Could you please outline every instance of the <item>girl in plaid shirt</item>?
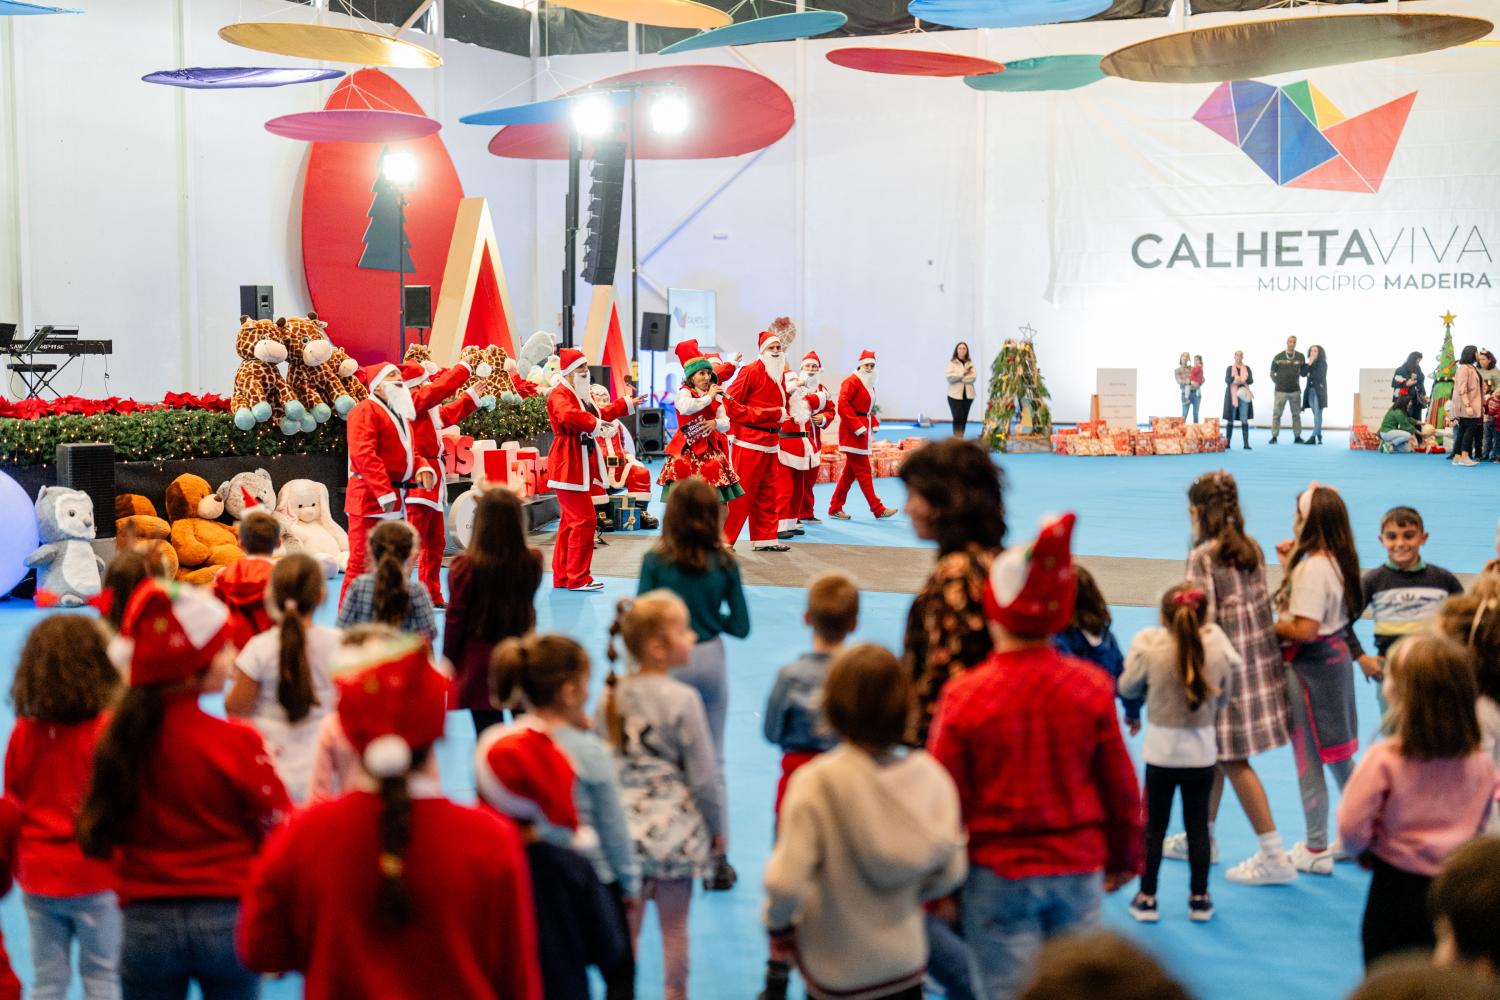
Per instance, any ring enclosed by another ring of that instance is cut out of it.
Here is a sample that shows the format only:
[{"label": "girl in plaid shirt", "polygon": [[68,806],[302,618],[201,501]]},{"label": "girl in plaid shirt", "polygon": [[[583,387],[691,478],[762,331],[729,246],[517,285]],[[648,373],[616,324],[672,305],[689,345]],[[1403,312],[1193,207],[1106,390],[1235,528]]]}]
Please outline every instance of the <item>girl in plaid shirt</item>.
[{"label": "girl in plaid shirt", "polygon": [[375,570],[360,575],[349,584],[338,613],[337,624],[340,629],[363,624],[383,624],[399,628],[400,632],[419,635],[432,645],[437,635],[432,601],[423,585],[411,578],[411,571],[417,559],[417,534],[406,521],[387,520],[380,523],[369,535],[369,556]]}]

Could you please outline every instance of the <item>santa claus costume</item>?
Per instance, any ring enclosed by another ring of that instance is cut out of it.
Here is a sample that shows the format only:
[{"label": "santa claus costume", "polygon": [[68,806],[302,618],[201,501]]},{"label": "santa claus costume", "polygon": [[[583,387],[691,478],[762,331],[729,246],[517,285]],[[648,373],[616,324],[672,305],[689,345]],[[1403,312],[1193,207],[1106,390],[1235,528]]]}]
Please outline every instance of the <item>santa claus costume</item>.
[{"label": "santa claus costume", "polygon": [[804,358],[800,366],[810,390],[817,392],[823,401],[823,406],[811,411],[811,417],[806,427],[809,447],[815,460],[810,475],[801,479],[799,491],[794,493],[793,515],[799,527],[804,523],[821,523],[815,512],[814,489],[821,460],[824,431],[834,419],[837,402],[836,395],[821,382],[822,364],[818,354],[810,351]]},{"label": "santa claus costume", "polygon": [[874,435],[880,423],[873,413],[876,357],[873,351],[866,350],[861,353],[855,373],[845,378],[841,385],[837,404],[839,449],[846,457],[845,465],[834,491],[829,510],[830,516],[845,521],[851,517],[843,510],[851,485],[857,481],[873,514],[878,518],[889,518],[896,513],[895,509],[885,507],[875,492],[869,456]]},{"label": "santa claus costume", "polygon": [[818,383],[816,370],[809,376],[806,357],[798,372],[787,372],[784,378],[788,399],[788,418],[781,424],[779,434],[779,462],[785,467],[781,481],[784,488],[779,505],[780,515],[778,538],[787,539],[804,533],[797,518],[804,490],[810,498],[821,458],[820,447],[813,445],[811,433],[814,415],[831,403],[831,399]]},{"label": "santa claus costume", "polygon": [[694,475],[700,476],[718,491],[721,502],[728,503],[744,493],[728,454],[727,432],[730,424],[719,383],[712,360],[701,352],[696,340],[681,341],[674,349],[684,370],[683,384],[676,394],[675,404],[678,415],[678,430],[665,449],[667,458],[656,482],[662,487],[663,502],[674,484]]},{"label": "santa claus costume", "polygon": [[753,548],[760,551],[787,551],[790,547],[777,540],[781,490],[779,482],[784,470],[779,460],[779,436],[781,423],[788,418],[786,392],[782,378],[785,372],[784,344],[775,333],[764,331],[758,337],[759,358],[741,368],[725,391],[725,407],[731,422],[731,461],[744,493],[730,502],[726,513],[725,537],[732,546],[748,520]]},{"label": "santa claus costume", "polygon": [[579,350],[564,347],[559,353],[560,372],[545,403],[554,439],[548,458],[548,487],[555,491],[561,508],[560,523],[554,545],[552,565],[554,588],[590,592],[601,590],[603,585],[592,578],[590,570],[595,540],[596,515],[592,496],[596,485],[604,482],[604,465],[597,439],[615,434],[618,418],[634,410],[636,400],[629,396],[601,408],[592,402],[587,357]]},{"label": "santa claus costume", "polygon": [[[637,459],[633,437],[622,421],[614,420],[615,433],[597,439],[604,461],[603,480],[593,495],[595,506],[607,509],[610,494],[622,495],[638,503],[641,510],[640,527],[648,529],[658,527],[658,522],[645,511],[652,497],[652,484],[649,470]],[[611,403],[609,389],[600,385],[592,385],[591,396],[597,408],[607,407]]]},{"label": "santa claus costume", "polygon": [[419,460],[435,470],[438,478],[431,486],[418,485],[405,495],[407,518],[420,538],[420,558],[418,576],[436,607],[446,607],[440,585],[440,572],[447,544],[444,516],[445,504],[445,448],[443,429],[457,424],[480,408],[494,409],[495,397],[477,394],[475,385],[463,391],[464,384],[474,377],[486,377],[490,365],[481,364],[473,368],[463,362],[445,370],[417,362],[423,371],[405,384],[412,393],[417,416],[412,426],[413,446]]}]

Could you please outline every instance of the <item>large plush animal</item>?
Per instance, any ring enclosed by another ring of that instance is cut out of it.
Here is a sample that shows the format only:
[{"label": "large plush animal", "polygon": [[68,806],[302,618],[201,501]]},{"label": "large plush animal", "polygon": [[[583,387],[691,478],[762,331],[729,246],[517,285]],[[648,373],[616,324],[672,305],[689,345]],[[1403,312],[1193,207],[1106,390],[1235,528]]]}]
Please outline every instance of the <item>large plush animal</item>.
[{"label": "large plush animal", "polygon": [[298,428],[304,414],[302,404],[295,399],[291,386],[281,374],[279,366],[286,358],[286,349],[280,341],[278,328],[270,320],[252,320],[247,316],[241,316],[241,326],[236,337],[236,352],[243,359],[235,374],[231,399],[231,410],[236,427],[243,431],[251,430],[257,424],[275,419],[285,433],[295,433],[285,428],[293,422]]},{"label": "large plush animal", "polygon": [[419,341],[415,341],[408,345],[403,356],[403,363],[417,364],[424,368],[429,375],[435,374],[439,369],[437,363],[433,360],[430,347],[426,344]]},{"label": "large plush animal", "polygon": [[42,545],[25,558],[25,565],[38,569],[37,602],[42,605],[54,603],[66,607],[82,606],[102,591],[103,562],[91,547],[95,534],[94,512],[91,498],[85,493],[68,487],[44,486],[38,493],[35,510]]},{"label": "large plush animal", "polygon": [[518,404],[521,398],[517,391],[511,375],[511,362],[503,348],[497,345],[482,348],[471,345],[463,348],[459,358],[476,373],[464,385],[465,392],[472,389],[479,400],[481,408],[493,409],[496,399]]},{"label": "large plush animal", "polygon": [[[332,366],[345,393],[357,403],[367,398],[368,391],[356,376],[359,367],[358,363],[340,347],[336,346],[327,364]],[[346,419],[348,415],[346,412],[340,415]]]},{"label": "large plush animal", "polygon": [[286,552],[301,552],[316,558],[330,578],[347,567],[349,552],[348,533],[333,519],[327,486],[314,480],[298,479],[284,484],[275,501],[275,515],[282,526],[283,545]]},{"label": "large plush animal", "polygon": [[201,585],[209,584],[225,567],[244,557],[234,531],[217,520],[223,514],[224,506],[205,479],[194,474],[183,474],[172,481],[166,492],[166,513],[170,526],[170,539],[179,561],[178,579]]},{"label": "large plush animal", "polygon": [[552,373],[546,369],[550,361],[556,371],[556,339],[547,331],[537,331],[526,340],[518,352],[518,373],[525,379],[536,386],[544,395],[551,386],[550,378]]},{"label": "large plush animal", "polygon": [[154,575],[170,579],[175,577],[179,568],[177,555],[170,542],[171,529],[167,521],[159,516],[153,503],[143,495],[126,493],[117,495],[115,503],[116,549],[130,549],[145,555]]},{"label": "large plush animal", "polygon": [[338,366],[333,363],[334,347],[317,315],[311,312],[305,317],[285,317],[277,320],[280,341],[287,351],[288,378],[296,397],[306,408],[313,421],[303,419],[301,429],[307,433],[331,418],[335,412],[343,418],[356,404],[355,398],[347,391]]},{"label": "large plush animal", "polygon": [[242,472],[221,484],[215,494],[233,521],[238,522],[242,520],[246,511],[258,507],[270,514],[276,502],[276,495],[272,479],[266,470],[258,469],[251,472]]}]

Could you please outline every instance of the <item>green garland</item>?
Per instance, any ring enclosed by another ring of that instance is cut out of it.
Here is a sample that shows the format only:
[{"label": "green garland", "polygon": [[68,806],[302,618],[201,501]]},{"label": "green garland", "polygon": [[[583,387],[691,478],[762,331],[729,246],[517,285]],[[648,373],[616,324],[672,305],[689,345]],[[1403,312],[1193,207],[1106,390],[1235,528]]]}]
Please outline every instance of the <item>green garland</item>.
[{"label": "green garland", "polygon": [[1007,339],[993,362],[982,434],[982,439],[990,450],[1006,452],[1013,419],[1030,415],[1032,434],[1046,436],[1051,432],[1050,395],[1042,379],[1032,343],[1029,339],[1020,341]]},{"label": "green garland", "polygon": [[[204,410],[168,409],[124,414],[64,415],[25,420],[0,418],[0,465],[33,466],[52,464],[59,443],[105,441],[114,443],[117,461],[162,461],[192,458],[340,453],[346,449],[344,422],[334,418],[309,434],[283,435],[273,423],[258,424],[249,432],[237,430],[231,414]],[[517,440],[533,439],[548,428],[544,399],[532,396],[518,404],[499,403],[493,412],[478,412],[460,425],[464,433],[480,439]]]}]

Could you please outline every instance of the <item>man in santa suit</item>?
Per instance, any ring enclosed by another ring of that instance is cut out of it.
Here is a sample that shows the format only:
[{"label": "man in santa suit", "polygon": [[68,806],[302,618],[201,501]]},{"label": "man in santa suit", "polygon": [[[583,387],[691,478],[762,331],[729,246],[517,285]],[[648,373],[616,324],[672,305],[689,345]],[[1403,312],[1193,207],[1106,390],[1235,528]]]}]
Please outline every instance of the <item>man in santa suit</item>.
[{"label": "man in santa suit", "polygon": [[[649,529],[659,527],[659,522],[645,511],[653,494],[650,471],[637,459],[633,437],[623,423],[616,419],[614,434],[598,438],[597,444],[603,452],[604,480],[593,497],[596,507],[603,507],[607,511],[610,492],[619,492],[638,503],[641,509],[640,526]],[[602,410],[611,403],[608,387],[596,384],[591,386],[591,396],[596,406]]]},{"label": "man in santa suit", "polygon": [[431,465],[419,459],[413,446],[412,426],[417,416],[412,395],[405,382],[419,377],[424,370],[417,364],[399,366],[387,362],[367,366],[359,370],[358,377],[370,393],[349,412],[346,425],[349,477],[344,507],[348,520],[349,559],[340,595],[340,604],[352,580],[364,573],[368,558],[367,535],[377,521],[405,517],[405,493],[418,486],[435,487],[438,473]]},{"label": "man in santa suit", "polygon": [[815,515],[814,488],[822,459],[822,433],[832,420],[836,407],[836,396],[821,383],[822,364],[819,355],[810,351],[804,357],[800,366],[809,400],[814,393],[822,403],[817,406],[810,406],[810,417],[805,428],[811,463],[808,475],[795,478],[790,507],[790,516],[795,520],[797,529],[801,529],[803,523],[821,523]]},{"label": "man in santa suit", "polygon": [[759,358],[741,368],[725,391],[725,407],[731,422],[731,463],[745,492],[726,505],[725,538],[733,546],[748,519],[753,548],[758,551],[788,551],[790,547],[778,540],[781,466],[779,436],[781,424],[788,419],[786,390],[782,379],[785,373],[784,345],[775,333],[764,331],[758,335]]},{"label": "man in santa suit", "polygon": [[413,425],[413,446],[419,459],[437,472],[437,482],[431,487],[416,487],[406,495],[407,518],[420,537],[420,558],[418,578],[428,592],[435,608],[446,607],[440,585],[440,572],[447,544],[444,516],[445,445],[443,429],[457,424],[480,408],[494,409],[494,396],[481,396],[476,391],[478,383],[463,392],[460,388],[473,377],[488,377],[490,365],[482,363],[473,368],[463,362],[445,370],[439,370],[434,363],[418,361],[422,374],[405,384],[413,394],[413,403],[418,415]]},{"label": "man in santa suit", "polygon": [[629,396],[600,408],[592,401],[590,376],[585,355],[574,348],[564,348],[559,351],[560,370],[545,403],[554,439],[548,458],[548,487],[555,491],[561,507],[560,523],[554,544],[552,567],[555,588],[589,592],[601,591],[603,584],[592,579],[590,569],[595,540],[596,515],[592,497],[596,483],[602,486],[604,465],[597,439],[615,434],[619,417],[634,410],[642,399]]},{"label": "man in santa suit", "polygon": [[810,494],[821,457],[820,452],[811,445],[810,430],[814,413],[820,411],[829,401],[817,382],[816,372],[809,377],[805,365],[797,371],[785,373],[784,378],[788,401],[788,419],[782,422],[779,432],[779,460],[783,468],[780,483],[782,487],[779,505],[780,516],[778,538],[784,540],[804,533],[798,519],[799,505],[804,488]]},{"label": "man in santa suit", "polygon": [[866,350],[861,353],[855,373],[845,378],[841,385],[837,404],[839,449],[846,457],[845,466],[836,485],[829,509],[830,516],[842,520],[851,519],[843,508],[852,484],[857,481],[873,514],[878,518],[894,517],[895,509],[885,507],[875,492],[869,456],[874,435],[880,423],[874,415],[876,358],[874,352]]}]

